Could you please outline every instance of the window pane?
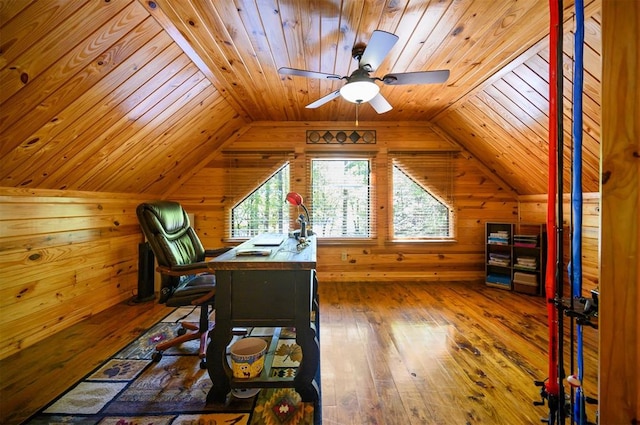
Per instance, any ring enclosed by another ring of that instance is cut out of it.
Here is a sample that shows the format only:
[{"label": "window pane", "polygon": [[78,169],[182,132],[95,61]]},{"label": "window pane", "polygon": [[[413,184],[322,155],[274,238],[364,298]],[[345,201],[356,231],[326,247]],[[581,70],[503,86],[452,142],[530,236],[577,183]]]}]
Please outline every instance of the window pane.
[{"label": "window pane", "polygon": [[232,209],[232,237],[252,237],[265,232],[286,233],[289,228],[289,218],[288,205],[285,201],[286,195],[289,191],[289,165],[287,164],[277,172],[264,183]]},{"label": "window pane", "polygon": [[393,216],[394,238],[419,238],[450,237],[450,209],[437,199],[396,166],[394,164],[393,169]]},{"label": "window pane", "polygon": [[370,237],[370,164],[368,160],[324,159],[316,159],[311,161],[312,167],[312,229],[317,235],[328,237]]}]

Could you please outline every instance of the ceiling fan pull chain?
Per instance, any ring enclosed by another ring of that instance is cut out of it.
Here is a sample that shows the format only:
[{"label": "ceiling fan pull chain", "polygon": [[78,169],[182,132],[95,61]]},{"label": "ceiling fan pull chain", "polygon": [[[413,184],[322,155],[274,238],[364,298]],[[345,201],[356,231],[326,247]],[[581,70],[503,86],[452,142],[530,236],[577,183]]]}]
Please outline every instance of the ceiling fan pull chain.
[{"label": "ceiling fan pull chain", "polygon": [[356,115],[355,126],[358,127],[359,125],[358,113],[360,104],[360,102],[359,102],[357,103],[356,104]]}]

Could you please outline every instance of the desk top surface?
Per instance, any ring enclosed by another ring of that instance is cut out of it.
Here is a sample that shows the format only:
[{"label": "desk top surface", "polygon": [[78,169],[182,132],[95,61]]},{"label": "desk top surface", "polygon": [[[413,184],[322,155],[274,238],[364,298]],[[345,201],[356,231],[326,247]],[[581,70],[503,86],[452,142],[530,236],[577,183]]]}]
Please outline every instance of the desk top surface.
[{"label": "desk top surface", "polygon": [[255,245],[260,240],[264,240],[264,236],[273,236],[273,234],[264,234],[255,237],[224,253],[209,262],[210,267],[215,270],[233,270],[244,269],[267,270],[308,270],[316,268],[316,236],[311,236],[306,239],[307,245],[299,248],[299,240],[284,235],[284,241],[278,246],[271,246]]}]

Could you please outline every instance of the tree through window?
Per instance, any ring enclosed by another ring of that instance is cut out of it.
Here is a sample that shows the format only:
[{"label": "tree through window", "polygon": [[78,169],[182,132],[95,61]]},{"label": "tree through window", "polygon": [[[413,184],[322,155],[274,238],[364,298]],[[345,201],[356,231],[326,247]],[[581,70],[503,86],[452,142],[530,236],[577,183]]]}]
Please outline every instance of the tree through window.
[{"label": "tree through window", "polygon": [[391,172],[393,212],[392,217],[392,239],[450,239],[454,237],[453,230],[454,211],[452,207],[453,199],[454,166],[453,153],[435,153],[394,155]]},{"label": "tree through window", "polygon": [[371,215],[372,191],[370,180],[370,161],[366,159],[312,159],[311,164],[311,180],[312,188],[311,223],[313,232],[322,237],[332,237],[351,238],[371,237],[372,219]]},{"label": "tree through window", "polygon": [[263,233],[287,233],[289,229],[289,204],[285,203],[286,194],[289,192],[290,178],[289,164],[287,163],[275,173],[266,181],[234,207],[231,212],[231,236],[239,238],[250,238]]}]

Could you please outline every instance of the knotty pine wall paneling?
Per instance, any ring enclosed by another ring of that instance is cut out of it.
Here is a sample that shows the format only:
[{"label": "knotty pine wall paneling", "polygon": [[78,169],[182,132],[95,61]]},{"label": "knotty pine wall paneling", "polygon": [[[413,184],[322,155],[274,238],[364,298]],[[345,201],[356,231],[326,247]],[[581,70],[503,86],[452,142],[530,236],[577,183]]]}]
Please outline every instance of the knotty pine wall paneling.
[{"label": "knotty pine wall paneling", "polygon": [[[583,292],[585,296],[590,296],[590,290],[598,287],[599,261],[599,242],[600,198],[599,193],[583,193],[582,255],[583,277]],[[518,200],[519,221],[523,223],[546,223],[547,203],[547,194],[543,195],[532,195],[520,196]],[[563,264],[565,285],[568,288],[567,268],[571,255],[571,242],[572,238],[571,221],[571,204],[570,195],[565,194],[563,205],[563,228]],[[569,289],[564,293],[569,294]]]},{"label": "knotty pine wall paneling", "polygon": [[[471,155],[445,136],[438,127],[428,123],[404,123],[388,124],[360,122],[358,130],[375,129],[377,142],[373,144],[306,144],[306,130],[355,129],[354,122],[306,122],[260,123],[252,124],[199,172],[168,196],[179,201],[196,216],[196,229],[206,247],[222,246],[228,243],[224,225],[225,215],[234,204],[248,194],[252,188],[239,187],[233,173],[253,173],[256,184],[267,178],[281,161],[291,157],[292,188],[307,197],[304,177],[307,157],[319,152],[347,156],[354,153],[371,152],[376,158],[376,185],[378,223],[377,238],[365,243],[348,242],[340,243],[319,242],[318,259],[318,272],[321,279],[328,281],[386,281],[403,280],[426,281],[482,280],[484,268],[484,223],[488,221],[516,222],[518,218],[516,196],[506,183],[500,181]],[[456,219],[456,242],[411,243],[389,241],[387,213],[389,207],[387,155],[392,151],[456,151],[455,205]]]},{"label": "knotty pine wall paneling", "polygon": [[599,421],[603,424],[637,424],[640,420],[640,231],[640,38],[640,4],[635,1],[611,1],[603,1],[603,43],[603,76],[602,93],[601,204],[602,210],[600,222],[601,247],[599,338],[600,342],[599,393],[607,395],[599,400]]},{"label": "knotty pine wall paneling", "polygon": [[137,292],[138,244],[144,240],[136,216],[136,206],[147,199],[137,195],[31,189],[0,188],[0,320],[0,358],[4,358],[19,351],[48,336],[114,305],[134,297]]}]

